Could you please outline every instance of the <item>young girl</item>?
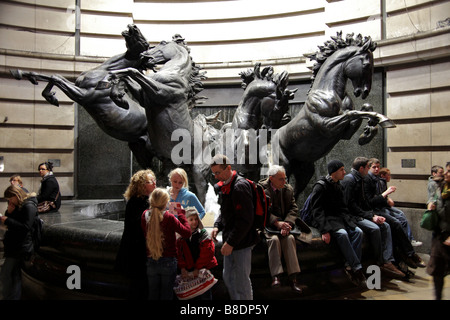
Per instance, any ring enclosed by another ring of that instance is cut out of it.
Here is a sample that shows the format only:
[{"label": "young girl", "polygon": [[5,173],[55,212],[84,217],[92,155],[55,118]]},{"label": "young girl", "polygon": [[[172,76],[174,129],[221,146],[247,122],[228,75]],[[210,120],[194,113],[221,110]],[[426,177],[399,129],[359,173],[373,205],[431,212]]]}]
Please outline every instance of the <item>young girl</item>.
[{"label": "young girl", "polygon": [[152,193],[150,197],[150,209],[145,211],[142,216],[142,227],[146,238],[147,256],[147,269],[148,287],[149,293],[148,298],[151,300],[173,300],[173,289],[177,271],[177,260],[176,233],[185,238],[189,238],[191,234],[190,228],[185,216],[185,210],[178,210],[178,219],[167,211],[166,208],[169,201],[169,195],[166,190],[157,187]]},{"label": "young girl", "polygon": [[173,202],[180,203],[183,208],[190,206],[194,206],[197,210],[201,220],[205,216],[205,212],[204,208],[198,199],[196,195],[188,190],[188,179],[187,174],[184,169],[176,168],[171,171],[168,176],[171,186],[169,189],[170,197],[171,197],[170,201]]},{"label": "young girl", "polygon": [[[189,272],[192,272],[192,277],[198,277],[200,269],[212,269],[218,265],[215,255],[215,247],[213,242],[206,229],[204,229],[197,210],[195,207],[186,207],[186,217],[189,224],[192,236],[188,238],[178,238],[177,242],[178,254],[178,266],[181,270],[181,274],[183,278],[189,278]],[[210,289],[197,298],[201,300],[211,300],[212,298],[211,289]]]}]

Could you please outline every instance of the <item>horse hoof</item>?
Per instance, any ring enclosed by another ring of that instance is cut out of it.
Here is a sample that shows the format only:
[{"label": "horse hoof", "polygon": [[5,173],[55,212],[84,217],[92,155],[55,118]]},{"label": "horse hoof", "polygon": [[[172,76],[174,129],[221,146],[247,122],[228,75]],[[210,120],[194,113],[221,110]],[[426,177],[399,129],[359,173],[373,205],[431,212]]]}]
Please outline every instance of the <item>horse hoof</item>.
[{"label": "horse hoof", "polygon": [[17,69],[18,70],[10,70],[10,72],[15,79],[18,80],[22,80],[22,76],[23,74],[21,70]]},{"label": "horse hoof", "polygon": [[374,126],[366,126],[363,133],[360,136],[358,140],[359,145],[364,145],[370,142],[376,135],[378,131],[378,128]]}]

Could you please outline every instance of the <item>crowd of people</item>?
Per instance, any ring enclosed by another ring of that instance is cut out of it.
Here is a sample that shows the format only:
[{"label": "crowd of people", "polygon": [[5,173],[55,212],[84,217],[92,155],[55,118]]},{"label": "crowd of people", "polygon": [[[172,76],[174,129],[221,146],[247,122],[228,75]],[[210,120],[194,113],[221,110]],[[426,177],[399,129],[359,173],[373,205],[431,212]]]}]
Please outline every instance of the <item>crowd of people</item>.
[{"label": "crowd of people", "polygon": [[[149,169],[136,171],[123,195],[126,201],[124,228],[114,268],[129,278],[129,299],[172,300],[177,277],[187,281],[200,276],[204,270],[211,270],[218,266],[215,250],[218,233],[222,234],[221,254],[223,258],[223,281],[232,300],[253,300],[251,277],[252,250],[262,236],[265,240],[272,286],[281,286],[285,265],[288,282],[293,292],[301,295],[306,287],[300,284],[300,264],[296,243],[299,224],[306,225],[300,218],[293,188],[288,182],[284,167],[273,165],[268,172],[268,177],[258,182],[263,188],[270,202],[266,228],[259,233],[254,227],[253,189],[249,181],[233,170],[230,160],[224,155],[216,155],[209,166],[217,182],[215,186],[220,210],[210,234],[203,226],[204,208],[194,193],[189,191],[187,174],[182,168],[175,168],[169,175],[170,186],[158,188],[155,173]],[[428,183],[428,209],[438,211],[440,225],[433,231],[430,259],[427,265],[413,249],[422,244],[412,236],[410,224],[404,213],[395,204],[390,196],[397,188],[389,185],[391,172],[375,158],[356,157],[348,174],[341,160],[333,160],[327,163],[327,174],[319,179],[313,186],[310,205],[312,219],[310,225],[318,230],[325,244],[335,243],[345,261],[344,269],[351,282],[363,288],[367,288],[366,278],[362,265],[362,251],[363,237],[367,238],[374,261],[386,277],[405,279],[411,274],[408,268],[424,268],[433,277],[436,299],[441,299],[444,280],[450,269],[450,161],[443,167],[434,165]],[[61,199],[58,182],[53,174],[51,163],[46,162],[39,165],[39,171],[42,178],[40,192],[31,194],[24,187],[20,176],[15,175],[10,178],[11,185],[3,192],[9,206],[0,221],[9,228],[4,237],[5,261],[0,274],[4,299],[20,299],[20,269],[23,262],[29,258],[33,251],[30,232],[39,203],[45,200],[53,202],[55,212],[61,206]],[[212,299],[212,290],[208,289],[193,299]]]}]

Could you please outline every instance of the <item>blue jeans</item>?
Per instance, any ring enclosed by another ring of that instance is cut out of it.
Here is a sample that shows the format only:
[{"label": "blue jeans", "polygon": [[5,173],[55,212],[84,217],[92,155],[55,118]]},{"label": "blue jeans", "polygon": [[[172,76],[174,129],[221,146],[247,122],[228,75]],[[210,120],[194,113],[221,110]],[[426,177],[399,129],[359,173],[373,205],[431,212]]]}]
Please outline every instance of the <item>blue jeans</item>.
[{"label": "blue jeans", "polygon": [[358,227],[353,230],[349,229],[340,229],[336,231],[331,232],[332,237],[336,240],[337,244],[345,258],[347,264],[351,267],[354,272],[362,268],[361,262],[362,250],[363,231]]},{"label": "blue jeans", "polygon": [[21,290],[22,284],[21,271],[22,259],[10,257],[6,257],[0,272],[0,280],[2,287],[2,300],[21,300]]},{"label": "blue jeans", "polygon": [[248,247],[237,250],[233,250],[231,254],[223,257],[223,279],[232,300],[253,300],[253,295],[251,282],[250,278],[251,268],[252,251],[253,247]]},{"label": "blue jeans", "polygon": [[400,210],[394,207],[391,207],[386,209],[390,215],[399,220],[401,224],[403,229],[407,235],[407,236],[410,241],[414,240],[412,232],[408,221],[404,213]]},{"label": "blue jeans", "polygon": [[162,257],[157,260],[150,258],[147,259],[147,266],[148,288],[149,292],[148,297],[149,300],[172,300],[174,292],[173,290],[177,272],[177,259],[174,257]]},{"label": "blue jeans", "polygon": [[385,222],[381,225],[377,224],[372,221],[365,219],[356,223],[362,229],[364,233],[368,235],[369,241],[371,243],[371,247],[373,251],[373,256],[375,257],[377,264],[381,265],[385,263],[394,261],[393,254],[392,241],[392,237],[390,228],[389,224]]}]

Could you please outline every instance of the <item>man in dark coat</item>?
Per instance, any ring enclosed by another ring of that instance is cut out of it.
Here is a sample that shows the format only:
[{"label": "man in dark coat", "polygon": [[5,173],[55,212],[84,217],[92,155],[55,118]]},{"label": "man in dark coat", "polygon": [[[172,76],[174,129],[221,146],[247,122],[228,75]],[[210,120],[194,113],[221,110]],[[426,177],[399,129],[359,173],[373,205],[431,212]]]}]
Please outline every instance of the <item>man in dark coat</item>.
[{"label": "man in dark coat", "polygon": [[210,234],[215,241],[219,232],[222,231],[222,243],[221,252],[224,257],[223,262],[223,279],[232,300],[253,300],[253,295],[250,277],[251,267],[252,250],[257,241],[257,233],[255,228],[253,228],[254,218],[252,187],[248,181],[243,177],[239,176],[236,171],[232,170],[229,159],[225,156],[220,154],[213,157],[210,167],[214,176],[219,182],[215,185],[215,189],[219,194],[219,203],[221,206],[220,216],[215,221],[213,230]]},{"label": "man in dark coat", "polygon": [[313,188],[311,199],[312,221],[312,226],[318,229],[322,236],[323,241],[328,245],[331,241],[335,241],[346,261],[346,265],[345,270],[351,281],[357,285],[367,289],[366,280],[363,272],[361,263],[362,249],[363,231],[356,225],[357,217],[351,215],[348,210],[344,202],[344,196],[342,187],[340,182],[346,174],[344,164],[338,160],[332,160],[327,165],[328,175],[319,179],[322,183],[316,183]]}]

